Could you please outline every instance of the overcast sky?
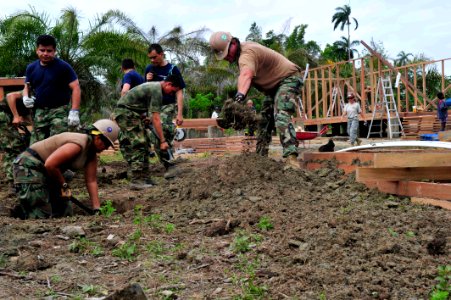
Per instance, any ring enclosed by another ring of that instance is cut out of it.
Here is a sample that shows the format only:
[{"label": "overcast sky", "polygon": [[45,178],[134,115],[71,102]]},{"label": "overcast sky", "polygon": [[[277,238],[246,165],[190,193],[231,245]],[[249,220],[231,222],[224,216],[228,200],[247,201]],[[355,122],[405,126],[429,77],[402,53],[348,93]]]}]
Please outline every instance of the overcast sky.
[{"label": "overcast sky", "polygon": [[[371,0],[347,1],[331,0],[220,0],[170,0],[166,1],[152,0],[75,0],[71,1],[41,0],[2,0],[0,16],[1,18],[33,6],[38,12],[45,12],[54,20],[60,15],[61,9],[71,6],[77,9],[84,21],[83,29],[87,29],[88,21],[110,9],[119,9],[134,20],[145,32],[155,25],[161,35],[175,26],[181,25],[185,32],[205,27],[213,31],[228,31],[242,40],[247,36],[251,24],[255,21],[264,34],[270,30],[280,33],[290,23],[289,34],[296,25],[307,24],[306,40],[315,40],[323,49],[327,43],[331,44],[347,33],[338,29],[334,32],[331,20],[336,8],[348,4],[352,9],[351,16],[358,20],[359,26],[357,30],[351,32],[351,40],[363,40],[369,44],[372,38],[377,42],[382,42],[390,58],[395,58],[400,51],[416,54],[423,53],[431,59],[451,58],[451,0],[445,0]],[[451,64],[451,61],[447,61],[447,70]],[[210,34],[204,36],[207,40]]]}]

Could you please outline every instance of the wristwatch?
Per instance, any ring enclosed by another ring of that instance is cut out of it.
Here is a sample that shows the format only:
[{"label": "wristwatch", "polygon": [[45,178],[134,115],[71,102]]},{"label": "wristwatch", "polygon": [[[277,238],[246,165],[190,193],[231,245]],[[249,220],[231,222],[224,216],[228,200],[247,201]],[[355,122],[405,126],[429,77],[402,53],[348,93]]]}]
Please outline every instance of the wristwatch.
[{"label": "wristwatch", "polygon": [[64,189],[67,189],[69,186],[67,182],[65,182],[62,184],[62,188]]}]

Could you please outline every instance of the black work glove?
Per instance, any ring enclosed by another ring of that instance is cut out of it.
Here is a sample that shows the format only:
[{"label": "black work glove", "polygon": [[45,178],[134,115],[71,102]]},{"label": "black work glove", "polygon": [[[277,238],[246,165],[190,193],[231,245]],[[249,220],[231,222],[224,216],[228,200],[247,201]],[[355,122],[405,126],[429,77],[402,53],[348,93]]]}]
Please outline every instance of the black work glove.
[{"label": "black work glove", "polygon": [[240,103],[244,102],[244,100],[246,96],[243,94],[239,92],[235,95],[234,100],[234,101]]}]

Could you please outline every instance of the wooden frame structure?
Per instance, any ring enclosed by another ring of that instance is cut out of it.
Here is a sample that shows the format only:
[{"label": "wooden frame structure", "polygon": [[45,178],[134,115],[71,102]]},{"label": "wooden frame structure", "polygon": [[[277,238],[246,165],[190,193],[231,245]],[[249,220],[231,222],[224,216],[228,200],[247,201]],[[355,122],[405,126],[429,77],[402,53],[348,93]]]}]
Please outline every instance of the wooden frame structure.
[{"label": "wooden frame structure", "polygon": [[[433,110],[436,99],[437,87],[430,87],[428,74],[440,75],[440,89],[445,93],[451,90],[451,84],[446,80],[445,68],[451,66],[451,58],[416,63],[399,67],[395,67],[378,53],[369,47],[365,42],[361,41],[372,54],[364,57],[318,67],[308,70],[302,93],[302,102],[308,119],[303,122],[307,125],[318,125],[336,123],[340,123],[342,111],[339,104],[348,92],[353,92],[360,101],[362,108],[366,114],[367,118],[371,117],[371,112],[375,104],[378,78],[382,76],[388,76],[395,82],[398,71],[401,75],[400,79],[402,83],[394,90],[400,117],[409,116],[413,111],[412,107],[416,106],[418,111],[426,113]],[[330,114],[327,118],[327,113],[333,103],[332,92],[334,87],[341,89],[342,98],[339,93]]]},{"label": "wooden frame structure", "polygon": [[16,77],[12,78],[0,77],[0,100],[2,100],[5,96],[5,88],[12,87],[22,87],[19,89],[23,89],[25,78],[23,77]]}]

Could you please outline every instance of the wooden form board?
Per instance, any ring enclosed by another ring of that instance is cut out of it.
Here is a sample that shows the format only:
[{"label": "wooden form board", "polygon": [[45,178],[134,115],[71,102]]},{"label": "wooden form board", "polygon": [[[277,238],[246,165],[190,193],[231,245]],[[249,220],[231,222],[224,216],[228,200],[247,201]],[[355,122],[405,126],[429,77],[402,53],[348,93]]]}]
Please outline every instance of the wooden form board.
[{"label": "wooden form board", "polygon": [[379,181],[368,181],[360,182],[371,188],[376,188],[383,192],[396,195],[405,196],[425,198],[430,198],[442,200],[451,200],[451,183],[434,183],[430,182],[408,181]]},{"label": "wooden form board", "polygon": [[388,181],[416,180],[451,180],[451,167],[421,167],[391,168],[369,168],[361,167],[356,170],[356,180],[360,182],[375,180]]},{"label": "wooden form board", "polygon": [[442,167],[451,167],[451,151],[441,151],[433,152],[427,151],[429,152],[398,152],[374,153],[373,160],[373,168],[404,168],[427,167],[441,166]]},{"label": "wooden form board", "polygon": [[399,151],[390,149],[390,152],[355,152],[323,153],[315,152],[303,153],[303,167],[311,170],[321,168],[329,160],[335,159],[337,162],[337,167],[343,169],[347,174],[356,170],[356,181],[360,182],[371,188],[376,188],[382,192],[392,194],[420,199],[418,203],[438,206],[451,210],[451,183],[443,183],[421,182],[416,180],[428,179],[431,180],[451,180],[451,151],[445,150],[419,150]]}]

